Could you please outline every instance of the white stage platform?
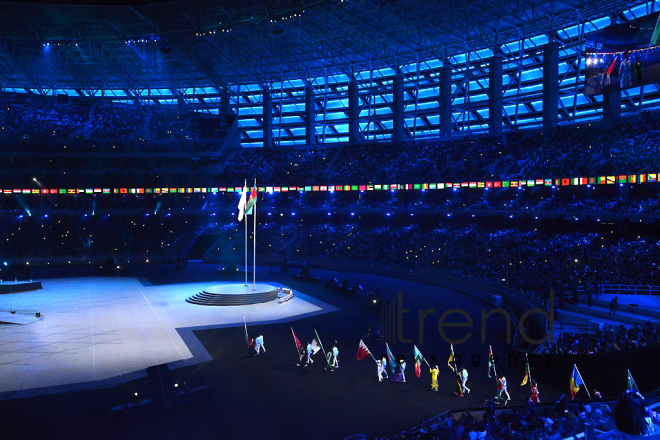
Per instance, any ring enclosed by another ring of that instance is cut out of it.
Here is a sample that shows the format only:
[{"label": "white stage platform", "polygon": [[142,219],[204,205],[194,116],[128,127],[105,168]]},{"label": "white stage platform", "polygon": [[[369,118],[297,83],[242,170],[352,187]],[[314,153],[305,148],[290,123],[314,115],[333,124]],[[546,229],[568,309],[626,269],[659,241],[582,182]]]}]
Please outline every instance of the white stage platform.
[{"label": "white stage platform", "polygon": [[[0,399],[20,397],[121,382],[144,374],[144,369],[155,364],[169,363],[171,369],[212,359],[191,331],[195,329],[242,326],[244,316],[248,323],[264,323],[285,322],[336,310],[336,308],[296,291],[294,300],[284,303],[273,301],[260,304],[229,307],[205,307],[185,302],[189,296],[217,283],[212,282],[151,286],[146,287],[135,278],[96,277],[46,280],[42,281],[43,290],[13,295],[0,295],[0,309],[39,310],[43,316],[41,320],[24,325],[0,325],[0,394]],[[277,283],[270,285],[284,287]]]}]

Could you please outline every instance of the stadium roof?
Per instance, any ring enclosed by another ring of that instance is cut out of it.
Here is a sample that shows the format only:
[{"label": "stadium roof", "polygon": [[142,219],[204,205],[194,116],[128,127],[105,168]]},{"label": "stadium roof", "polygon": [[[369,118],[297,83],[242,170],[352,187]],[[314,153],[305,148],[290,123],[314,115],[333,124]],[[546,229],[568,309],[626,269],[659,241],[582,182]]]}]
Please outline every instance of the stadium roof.
[{"label": "stadium roof", "polygon": [[120,89],[139,95],[141,90],[162,87],[181,92],[190,87],[214,86],[218,88],[240,84],[266,85],[284,79],[306,79],[323,74],[351,74],[374,68],[394,67],[426,59],[442,59],[455,54],[502,47],[506,43],[540,35],[555,36],[555,32],[578,21],[607,15],[616,16],[636,2],[614,2],[610,0],[226,0],[219,1],[195,0],[125,6],[126,1],[118,0],[119,5],[53,5],[8,2],[0,3],[0,87],[20,87],[36,90],[52,88],[80,90],[92,95],[98,89]]}]

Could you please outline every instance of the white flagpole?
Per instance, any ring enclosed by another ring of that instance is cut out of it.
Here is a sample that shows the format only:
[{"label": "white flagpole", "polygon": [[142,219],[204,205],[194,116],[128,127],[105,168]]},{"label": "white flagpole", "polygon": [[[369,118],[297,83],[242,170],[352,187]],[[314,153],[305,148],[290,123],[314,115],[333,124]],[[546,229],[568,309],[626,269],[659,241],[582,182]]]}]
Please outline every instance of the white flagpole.
[{"label": "white flagpole", "polygon": [[[248,283],[247,274],[248,248],[248,224],[247,211],[244,212],[245,228],[245,267],[244,265],[245,273],[245,286],[247,287]],[[243,190],[246,191],[247,185],[245,180],[244,186]]]},{"label": "white flagpole", "polygon": [[[257,208],[256,205],[257,200],[255,198],[255,202],[253,208],[253,222],[254,227],[253,238],[253,291],[257,290],[256,289],[256,212]],[[258,198],[258,193],[256,183],[256,177],[254,180],[254,190]]]}]

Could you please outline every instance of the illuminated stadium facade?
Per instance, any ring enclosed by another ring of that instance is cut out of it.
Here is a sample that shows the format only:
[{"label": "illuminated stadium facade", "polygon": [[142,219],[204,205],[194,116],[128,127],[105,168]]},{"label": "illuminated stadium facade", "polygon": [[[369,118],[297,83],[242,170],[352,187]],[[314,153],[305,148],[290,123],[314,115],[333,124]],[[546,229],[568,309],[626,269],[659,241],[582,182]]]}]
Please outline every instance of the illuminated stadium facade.
[{"label": "illuminated stadium facade", "polygon": [[[601,120],[617,114],[618,100],[584,94],[585,36],[614,22],[622,23],[660,10],[660,2],[627,2],[614,6],[607,1],[487,1],[449,2],[341,0],[316,2],[278,1],[265,7],[258,3],[232,0],[219,6],[203,1],[141,6],[74,6],[40,5],[38,11],[25,4],[4,3],[0,6],[8,12],[0,20],[0,83],[3,91],[52,95],[95,96],[130,104],[183,105],[201,112],[218,113],[229,107],[236,114],[243,147],[391,140],[401,141],[472,133],[476,134],[539,128],[564,124]],[[652,84],[621,91],[621,116],[657,108],[660,95],[658,85]],[[544,66],[557,66],[557,88],[550,86],[555,74],[543,76]],[[490,115],[501,111],[501,122]],[[502,85],[495,80],[501,68]],[[264,131],[272,131],[272,139],[263,136]]]}]

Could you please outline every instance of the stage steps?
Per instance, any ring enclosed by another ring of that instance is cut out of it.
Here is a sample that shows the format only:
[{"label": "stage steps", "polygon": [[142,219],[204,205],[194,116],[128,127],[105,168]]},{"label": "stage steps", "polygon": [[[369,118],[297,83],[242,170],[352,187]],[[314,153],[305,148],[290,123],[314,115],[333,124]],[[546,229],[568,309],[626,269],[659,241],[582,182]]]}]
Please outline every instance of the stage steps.
[{"label": "stage steps", "polygon": [[255,293],[235,294],[214,293],[202,291],[186,299],[186,302],[192,304],[208,306],[236,306],[258,304],[273,301],[278,298],[278,292],[275,288],[274,290]]}]

